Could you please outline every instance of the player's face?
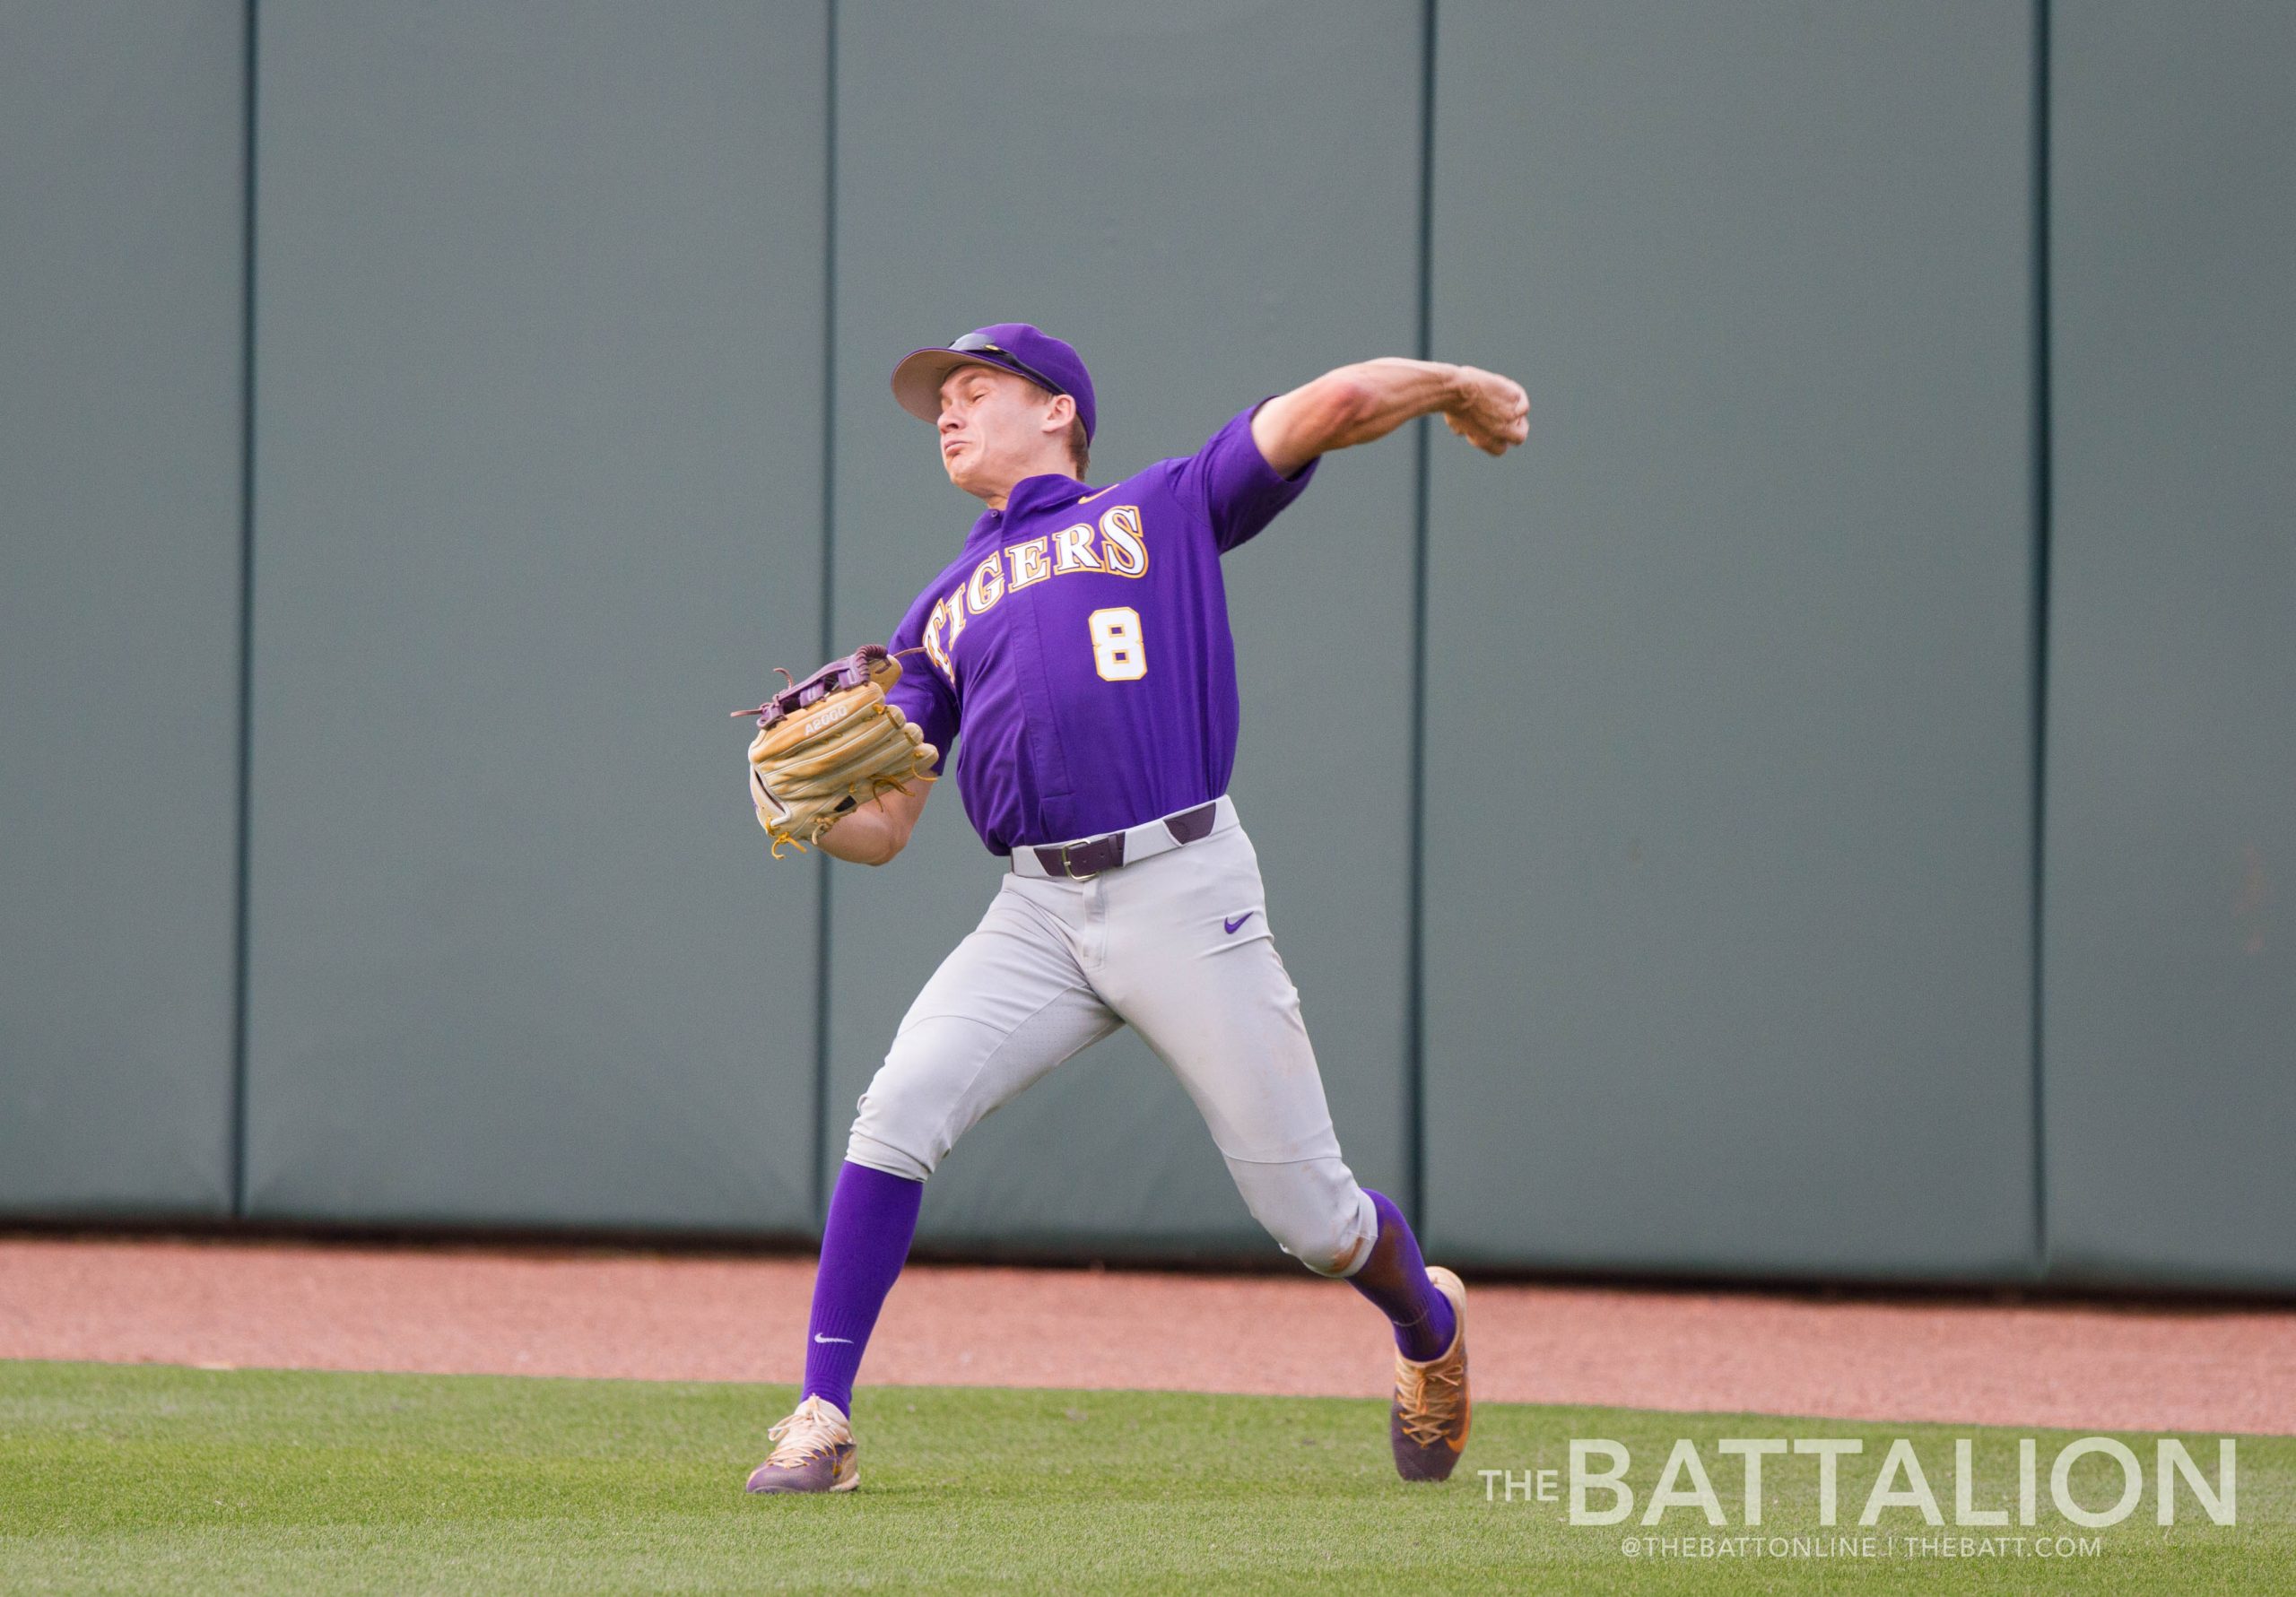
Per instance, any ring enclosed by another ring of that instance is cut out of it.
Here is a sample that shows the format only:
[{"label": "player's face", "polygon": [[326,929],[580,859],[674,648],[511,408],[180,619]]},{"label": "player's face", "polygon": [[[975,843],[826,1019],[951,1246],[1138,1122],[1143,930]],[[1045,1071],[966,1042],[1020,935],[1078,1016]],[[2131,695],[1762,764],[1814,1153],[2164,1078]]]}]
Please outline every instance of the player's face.
[{"label": "player's face", "polygon": [[1058,440],[1065,430],[1047,426],[1055,402],[1035,386],[1012,373],[983,366],[970,366],[954,370],[941,385],[938,441],[944,467],[952,483],[982,499],[999,499],[1019,480],[1048,470],[1064,470],[1064,464],[1046,464],[1048,439]]}]

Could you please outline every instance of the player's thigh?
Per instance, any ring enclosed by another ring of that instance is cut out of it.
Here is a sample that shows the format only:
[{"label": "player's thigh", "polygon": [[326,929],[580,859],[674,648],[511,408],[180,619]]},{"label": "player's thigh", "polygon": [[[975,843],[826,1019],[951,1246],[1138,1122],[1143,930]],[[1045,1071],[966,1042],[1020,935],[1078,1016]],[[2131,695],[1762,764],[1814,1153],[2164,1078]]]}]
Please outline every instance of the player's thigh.
[{"label": "player's thigh", "polygon": [[1085,983],[1057,924],[1002,892],[979,926],[950,954],[915,1001],[860,1103],[847,1151],[849,1159],[915,1179],[925,1179],[971,1125],[1120,1023]]},{"label": "player's thigh", "polygon": [[1296,988],[1278,953],[1267,920],[1256,857],[1239,829],[1125,869],[1123,919],[1120,944],[1112,943],[1110,966],[1100,985],[1115,1008],[1173,1069],[1196,1103],[1222,1154],[1233,1161],[1285,1161],[1338,1155],[1339,1149]]}]

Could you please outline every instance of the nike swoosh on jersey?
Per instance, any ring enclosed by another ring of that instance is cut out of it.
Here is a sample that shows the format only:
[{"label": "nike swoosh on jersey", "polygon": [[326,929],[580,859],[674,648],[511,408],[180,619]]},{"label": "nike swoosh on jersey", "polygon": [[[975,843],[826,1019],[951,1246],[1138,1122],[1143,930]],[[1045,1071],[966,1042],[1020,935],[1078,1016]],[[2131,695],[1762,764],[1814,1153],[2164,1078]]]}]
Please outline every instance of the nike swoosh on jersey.
[{"label": "nike swoosh on jersey", "polygon": [[1082,498],[1076,502],[1078,505],[1088,504],[1114,491],[1120,484],[1116,484]]},{"label": "nike swoosh on jersey", "polygon": [[1248,911],[1234,919],[1223,919],[1223,926],[1226,933],[1232,935],[1236,932],[1257,912]]}]

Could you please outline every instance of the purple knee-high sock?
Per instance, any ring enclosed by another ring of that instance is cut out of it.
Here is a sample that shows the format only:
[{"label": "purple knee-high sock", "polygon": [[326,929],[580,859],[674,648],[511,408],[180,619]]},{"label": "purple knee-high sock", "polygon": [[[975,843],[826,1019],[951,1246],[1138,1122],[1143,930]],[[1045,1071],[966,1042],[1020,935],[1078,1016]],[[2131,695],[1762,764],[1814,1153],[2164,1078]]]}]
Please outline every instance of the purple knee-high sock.
[{"label": "purple knee-high sock", "polygon": [[1449,1349],[1455,1333],[1455,1315],[1450,1303],[1429,1279],[1418,1244],[1400,1210],[1384,1193],[1366,1189],[1379,1217],[1378,1231],[1369,1258],[1349,1280],[1392,1321],[1396,1346],[1405,1358],[1422,1362],[1439,1357]]},{"label": "purple knee-high sock", "polygon": [[849,1161],[843,1164],[830,1202],[811,1309],[804,1397],[821,1396],[850,1416],[853,1385],[866,1344],[885,1298],[903,1266],[918,1221],[924,1184]]}]

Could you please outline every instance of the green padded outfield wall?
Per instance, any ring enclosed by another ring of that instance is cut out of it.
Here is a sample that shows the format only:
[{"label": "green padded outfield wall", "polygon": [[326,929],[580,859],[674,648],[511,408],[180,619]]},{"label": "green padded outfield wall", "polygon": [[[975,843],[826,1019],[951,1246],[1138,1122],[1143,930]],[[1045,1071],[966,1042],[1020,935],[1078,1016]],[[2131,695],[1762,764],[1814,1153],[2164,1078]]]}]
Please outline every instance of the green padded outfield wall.
[{"label": "green padded outfield wall", "polygon": [[[1409,1195],[1418,1124],[1430,1246],[1463,1263],[1614,1272],[2296,1287],[2296,975],[2286,877],[2296,851],[2296,326],[2295,22],[2269,5],[2069,0],[2048,7],[2048,183],[2037,187],[2036,10],[2026,4],[1439,0],[1431,65],[1422,0],[985,0],[980,4],[128,4],[0,0],[0,1211],[17,1215],[226,1216],[274,1220],[804,1234],[902,1008],[997,886],[952,789],[891,870],[767,859],[741,790],[735,704],[890,625],[971,515],[885,386],[895,357],[986,320],[1032,317],[1076,339],[1102,386],[1098,480],[1195,446],[1234,410],[1351,358],[1415,350],[1424,298],[1437,354],[1514,371],[1534,392],[1532,443],[1497,464],[1433,431],[1424,573],[1410,438],[1339,456],[1263,539],[1228,560],[1247,723],[1236,783],[1351,1159],[1366,1181]],[[1120,1036],[972,1133],[926,1197],[928,1249],[1272,1257],[1165,1067]],[[1422,84],[1434,68],[1431,279],[1421,275]],[[1430,665],[1415,878],[1410,681],[1421,647]],[[241,798],[250,817],[245,989],[236,954]],[[250,786],[240,778],[242,638],[251,638]],[[235,1127],[234,1011],[245,993],[245,1118]],[[1031,62],[1018,113],[995,94]]]},{"label": "green padded outfield wall", "polygon": [[2025,7],[1987,3],[1889,5],[1445,2],[1437,40],[1433,325],[1437,353],[1524,374],[1535,394],[1531,444],[1502,464],[1438,447],[1431,486],[1429,647],[1496,690],[1431,695],[1425,846],[1427,1224],[1437,1254],[1555,1267],[1770,1274],[2016,1278],[2035,1258],[2030,1047],[2031,19]]},{"label": "green padded outfield wall", "polygon": [[[1235,411],[1351,359],[1413,352],[1415,334],[1422,8],[1413,0],[1293,0],[1250,6],[996,1],[960,8],[853,3],[838,7],[835,623],[839,647],[883,636],[954,551],[979,507],[946,483],[927,429],[893,406],[886,379],[899,355],[993,320],[1032,319],[1073,340],[1092,369],[1100,406],[1095,482],[1196,448]],[[1273,925],[1301,994],[1344,1147],[1362,1180],[1391,1186],[1404,1176],[1408,779],[1413,510],[1412,450],[1401,438],[1329,463],[1303,499],[1225,566],[1238,646],[1245,728],[1233,790],[1264,864]],[[1126,1031],[1081,1055],[961,1142],[929,1185],[921,1234],[926,1245],[1274,1254],[1232,1187],[1192,1105],[1163,1065]],[[908,853],[888,869],[831,865],[831,1064],[823,1132],[833,1168],[857,1100],[915,991],[985,910],[1000,878],[950,790],[935,795]],[[776,872],[773,890],[796,895],[795,872]]]},{"label": "green padded outfield wall", "polygon": [[809,891],[770,872],[743,788],[743,729],[726,712],[761,695],[774,649],[809,657],[819,632],[826,27],[818,4],[328,5],[268,0],[260,7],[248,1206],[260,1218],[801,1230],[812,1225],[816,909]]},{"label": "green padded outfield wall", "polygon": [[2296,10],[2263,4],[2059,4],[2053,27],[2053,492],[2043,987],[2047,1190],[2052,1276],[2061,1279],[2296,1287],[2296,116],[2291,116]]},{"label": "green padded outfield wall", "polygon": [[0,6],[0,1206],[15,1212],[213,1215],[230,1210],[239,725],[243,319],[244,14],[238,3],[129,4],[13,0]]}]

